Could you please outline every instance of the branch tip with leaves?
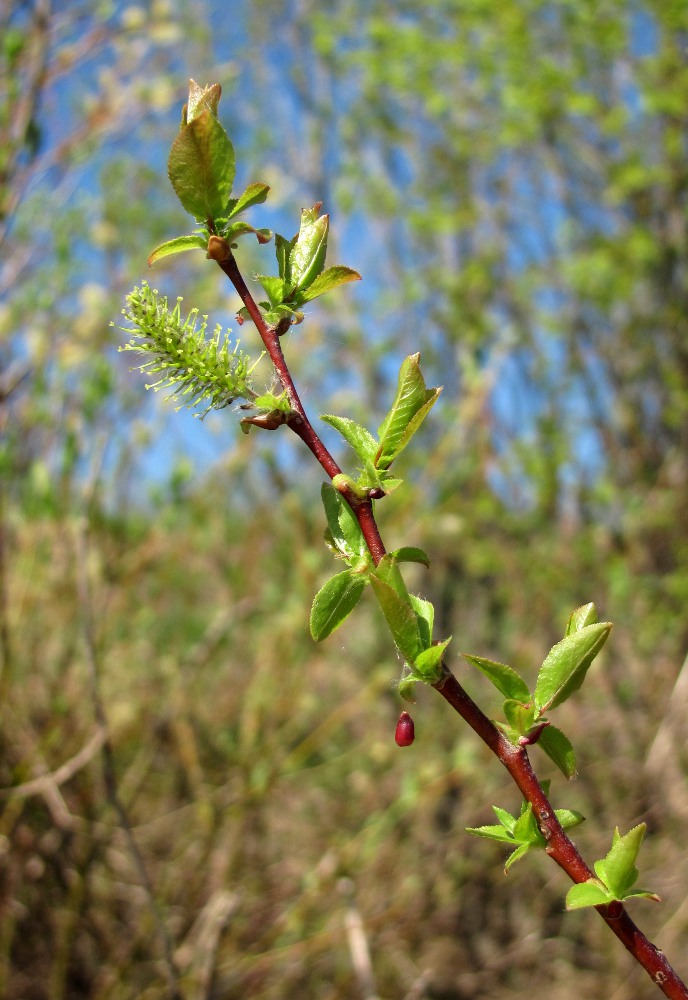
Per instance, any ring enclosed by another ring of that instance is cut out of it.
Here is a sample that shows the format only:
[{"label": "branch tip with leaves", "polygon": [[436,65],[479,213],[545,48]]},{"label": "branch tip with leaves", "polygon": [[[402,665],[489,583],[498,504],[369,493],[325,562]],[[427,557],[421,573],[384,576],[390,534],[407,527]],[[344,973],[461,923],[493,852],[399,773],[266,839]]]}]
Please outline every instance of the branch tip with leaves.
[{"label": "branch tip with leaves", "polygon": [[[328,476],[321,494],[326,519],[325,542],[343,567],[321,586],[312,603],[309,626],[314,641],[323,641],[344,623],[368,588],[378,603],[403,666],[398,688],[403,699],[413,702],[417,683],[432,685],[466,721],[506,767],[525,798],[517,816],[493,805],[499,824],[467,829],[471,833],[511,847],[505,870],[532,849],[544,849],[576,883],[567,895],[567,909],[593,906],[667,996],[688,1000],[688,990],[664,957],[638,929],[625,911],[625,901],[636,898],[658,899],[652,891],[634,888],[638,873],[635,865],[645,830],[642,823],[623,836],[616,830],[610,852],[590,870],[566,833],[584,819],[576,810],[551,808],[548,783],[538,781],[525,748],[537,745],[569,780],[577,773],[572,743],[548,716],[577,692],[609,636],[612,624],[598,621],[594,603],[584,604],[571,614],[563,638],[547,653],[532,687],[514,667],[464,652],[467,662],[485,676],[503,697],[503,719],[490,722],[448,669],[445,656],[452,637],[434,640],[434,606],[408,590],[400,566],[408,561],[430,566],[427,554],[415,545],[386,552],[375,518],[375,504],[403,483],[389,469],[422,426],[442,389],[426,387],[418,352],[401,363],[395,397],[376,434],[349,418],[326,413],[321,420],[336,429],[355,454],[359,465],[353,476],[343,472],[314,429],[302,405],[281,346],[281,335],[304,320],[304,310],[313,300],[361,277],[355,270],[339,265],[325,268],[330,221],[319,202],[301,212],[299,231],[290,239],[274,233],[277,274],[256,276],[265,298],[256,300],[245,282],[233,253],[241,236],[252,234],[263,244],[274,235],[236,217],[265,201],[270,189],[260,181],[250,184],[239,197],[231,197],[236,168],[233,146],[218,118],[220,84],[201,87],[193,81],[168,162],[168,176],[183,208],[196,220],[195,232],[169,240],[150,253],[149,264],[191,249],[202,249],[231,280],[241,300],[238,321],[252,320],[273,366],[271,385],[281,390],[257,393],[251,384],[256,365],[216,327],[213,335],[206,339],[207,318],[192,309],[183,321],[179,301],[173,309],[144,282],[127,297],[125,330],[131,338],[122,350],[139,352],[147,358],[140,370],[160,377],[151,387],[172,389],[171,397],[189,405],[220,409],[241,398],[252,413],[242,416],[241,429],[288,427],[304,441]],[[401,747],[413,743],[413,722],[403,711],[394,736]]]}]

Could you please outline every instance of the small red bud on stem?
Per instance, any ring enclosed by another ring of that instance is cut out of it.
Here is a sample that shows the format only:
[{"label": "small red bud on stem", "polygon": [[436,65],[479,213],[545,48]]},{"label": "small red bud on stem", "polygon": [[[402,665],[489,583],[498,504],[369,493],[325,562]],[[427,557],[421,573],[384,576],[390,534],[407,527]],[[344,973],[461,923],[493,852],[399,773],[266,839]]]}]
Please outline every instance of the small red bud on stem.
[{"label": "small red bud on stem", "polygon": [[396,726],[395,735],[395,741],[399,747],[404,747],[409,746],[414,742],[415,736],[415,729],[413,720],[407,712],[403,711],[400,716]]}]

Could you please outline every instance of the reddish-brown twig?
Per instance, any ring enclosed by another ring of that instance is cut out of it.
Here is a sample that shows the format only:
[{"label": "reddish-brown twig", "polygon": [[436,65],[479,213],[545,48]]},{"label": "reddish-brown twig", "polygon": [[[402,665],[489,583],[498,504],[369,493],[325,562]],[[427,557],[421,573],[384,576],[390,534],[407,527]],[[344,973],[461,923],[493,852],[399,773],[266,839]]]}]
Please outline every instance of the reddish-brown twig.
[{"label": "reddish-brown twig", "polygon": [[[533,770],[525,747],[512,744],[476,705],[451,672],[445,669],[444,676],[433,686],[480,737],[506,768],[526,800],[531,804],[541,831],[547,843],[546,851],[576,884],[595,876],[562,828]],[[319,437],[308,419],[289,371],[277,331],[267,323],[240,273],[234,257],[230,252],[228,258],[217,262],[233,284],[258,331],[292,407],[293,415],[287,422],[293,431],[302,439],[331,479],[342,471]],[[599,914],[664,994],[672,1000],[688,1000],[688,988],[673,969],[661,951],[653,945],[634,923],[621,902],[596,907]],[[385,552],[370,499],[361,500],[353,491],[343,489],[342,493],[356,516],[376,566]]]}]

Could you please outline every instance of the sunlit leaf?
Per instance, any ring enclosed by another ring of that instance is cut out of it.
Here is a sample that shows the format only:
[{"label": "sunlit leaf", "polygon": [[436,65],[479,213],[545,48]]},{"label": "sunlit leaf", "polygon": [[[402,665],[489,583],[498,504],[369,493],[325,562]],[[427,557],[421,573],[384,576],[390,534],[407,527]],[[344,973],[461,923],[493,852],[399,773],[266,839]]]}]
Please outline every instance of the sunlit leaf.
[{"label": "sunlit leaf", "polygon": [[340,626],[358,603],[365,587],[365,580],[359,575],[354,574],[351,570],[346,570],[329,579],[316,595],[312,605],[310,620],[310,628],[313,639],[318,642],[326,638]]},{"label": "sunlit leaf", "polygon": [[611,623],[606,622],[588,625],[569,635],[553,647],[543,663],[538,675],[534,696],[537,707],[540,714],[562,703],[581,686],[588,668],[604,644],[611,630]]},{"label": "sunlit leaf", "polygon": [[173,143],[168,162],[168,175],[183,208],[199,220],[213,219],[222,215],[230,195],[235,172],[235,161],[233,147],[224,129],[210,109],[205,107],[181,129]]},{"label": "sunlit leaf", "polygon": [[194,249],[200,249],[205,250],[207,245],[207,239],[199,235],[189,235],[175,238],[160,245],[153,250],[148,258],[148,265],[151,266],[156,261],[168,256]]},{"label": "sunlit leaf", "polygon": [[532,697],[527,685],[520,675],[510,666],[472,654],[462,653],[465,659],[485,675],[500,692],[507,698],[524,703],[530,702]]}]

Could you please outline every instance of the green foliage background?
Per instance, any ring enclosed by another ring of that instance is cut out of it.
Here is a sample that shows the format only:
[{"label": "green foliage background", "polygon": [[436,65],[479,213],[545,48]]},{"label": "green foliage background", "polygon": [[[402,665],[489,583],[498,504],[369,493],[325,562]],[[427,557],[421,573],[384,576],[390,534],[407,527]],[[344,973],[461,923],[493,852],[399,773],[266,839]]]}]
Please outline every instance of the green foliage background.
[{"label": "green foliage background", "polygon": [[[290,361],[311,413],[340,412],[374,427],[391,401],[399,359],[420,349],[429,384],[446,385],[418,449],[403,454],[404,487],[379,507],[386,543],[422,545],[433,563],[408,578],[438,605],[438,633],[455,635],[454,646],[512,663],[531,678],[573,607],[591,599],[616,626],[604,654],[560,722],[579,750],[580,779],[567,788],[553,775],[553,800],[589,817],[576,838],[586,857],[603,857],[613,829],[647,821],[641,877],[665,898],[662,907],[637,906],[639,922],[679,966],[686,947],[685,746],[688,561],[688,73],[685,1],[577,0],[472,0],[237,3],[231,15],[200,3],[56,4],[35,0],[2,9],[0,80],[0,645],[2,652],[0,788],[0,994],[9,998],[150,998],[168,995],[150,903],[105,794],[92,692],[95,673],[109,717],[120,789],[173,943],[184,997],[353,997],[360,988],[344,929],[362,917],[379,997],[531,997],[538,982],[549,997],[651,997],[656,991],[590,913],[563,914],[565,878],[541,856],[518,866],[503,880],[504,852],[462,832],[489,821],[492,800],[517,812],[517,795],[481,746],[428,690],[415,710],[417,742],[403,753],[393,744],[398,666],[370,601],[321,648],[308,637],[309,603],[331,566],[323,544],[318,472],[283,434],[242,437],[229,413],[208,419],[203,431],[149,399],[115,347],[109,326],[154,246],[181,230],[163,164],[189,77],[223,82],[222,115],[248,174],[266,180],[295,231],[300,208],[322,198],[332,215],[331,260],[344,256],[365,278],[359,293],[341,292],[290,336]],[[229,320],[237,305],[214,265],[186,254],[182,267],[159,265],[159,286]],[[488,712],[497,708],[486,682],[453,665]]]}]

